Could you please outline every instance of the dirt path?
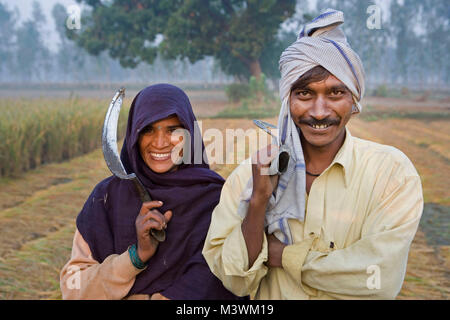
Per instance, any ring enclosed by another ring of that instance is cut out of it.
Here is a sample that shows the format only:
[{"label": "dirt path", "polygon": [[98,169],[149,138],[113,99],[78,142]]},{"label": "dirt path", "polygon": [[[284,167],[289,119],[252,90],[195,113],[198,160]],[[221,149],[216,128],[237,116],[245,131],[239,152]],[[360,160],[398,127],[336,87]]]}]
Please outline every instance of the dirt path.
[{"label": "dirt path", "polygon": [[[18,179],[0,182],[0,299],[59,299],[59,271],[70,256],[76,216],[93,187],[101,180],[109,175],[100,150],[87,154],[69,162],[45,166],[33,171]],[[372,122],[353,119],[350,126],[353,135],[396,146],[406,153],[414,163],[422,179],[426,202],[433,202],[445,209],[450,205],[449,155],[443,145],[448,144],[450,133],[448,123],[430,122],[402,119],[394,119]],[[428,230],[430,216],[424,215],[420,229],[415,238],[410,251],[406,278],[399,299],[448,299],[450,285],[449,280],[449,248],[448,237],[438,245],[433,244],[422,230]],[[223,131],[227,128],[241,128],[245,130],[253,127],[250,120],[203,119],[203,129],[216,128]],[[212,165],[225,178],[234,169],[235,165]],[[441,215],[443,223],[448,223],[448,209],[446,215]],[[275,119],[269,119],[271,123],[276,123]],[[409,132],[413,127],[413,135]]]}]

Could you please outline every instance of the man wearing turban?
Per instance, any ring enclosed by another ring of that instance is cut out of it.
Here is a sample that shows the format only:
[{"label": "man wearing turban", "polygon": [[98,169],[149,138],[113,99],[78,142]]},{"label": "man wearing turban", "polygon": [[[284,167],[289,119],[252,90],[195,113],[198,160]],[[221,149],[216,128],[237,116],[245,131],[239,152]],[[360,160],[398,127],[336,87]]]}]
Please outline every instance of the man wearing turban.
[{"label": "man wearing turban", "polygon": [[[344,21],[343,12],[327,9],[302,29],[297,40],[282,53],[280,60],[280,97],[282,103],[278,121],[278,135],[272,144],[238,166],[228,178],[222,190],[220,201],[213,213],[211,223],[203,250],[203,254],[211,270],[222,282],[227,289],[239,296],[250,295],[255,299],[394,299],[400,292],[406,270],[408,251],[418,227],[423,208],[423,198],[420,177],[408,157],[396,148],[353,137],[345,126],[353,115],[362,111],[361,101],[365,88],[364,72],[361,60],[348,44],[345,35],[339,27]],[[271,170],[281,151],[289,154],[288,166],[272,175]]]}]

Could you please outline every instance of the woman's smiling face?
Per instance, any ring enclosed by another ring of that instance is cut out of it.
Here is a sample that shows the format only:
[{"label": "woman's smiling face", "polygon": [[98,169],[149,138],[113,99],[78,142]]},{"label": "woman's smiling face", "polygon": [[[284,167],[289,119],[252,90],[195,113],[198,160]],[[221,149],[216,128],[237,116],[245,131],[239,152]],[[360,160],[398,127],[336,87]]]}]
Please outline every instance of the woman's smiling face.
[{"label": "woman's smiling face", "polygon": [[172,155],[172,153],[180,149],[179,143],[183,143],[182,135],[174,134],[175,130],[184,128],[177,116],[173,116],[155,122],[147,126],[140,132],[138,142],[140,154],[144,161],[151,170],[157,173],[162,173],[176,170],[177,165],[172,159],[178,159],[178,156],[182,156],[182,148],[178,155]]}]

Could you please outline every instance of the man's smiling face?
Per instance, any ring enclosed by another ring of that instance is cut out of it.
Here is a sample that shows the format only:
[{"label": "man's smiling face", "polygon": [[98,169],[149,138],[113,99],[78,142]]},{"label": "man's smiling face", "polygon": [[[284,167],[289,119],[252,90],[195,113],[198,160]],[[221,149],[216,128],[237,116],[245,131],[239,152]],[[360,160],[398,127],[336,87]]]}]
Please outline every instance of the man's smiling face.
[{"label": "man's smiling face", "polygon": [[330,74],[325,79],[315,82],[311,82],[305,86],[297,86],[294,84],[290,96],[290,109],[292,118],[296,126],[300,128],[304,139],[304,142],[315,148],[321,148],[329,146],[345,134],[345,126],[351,117],[353,103],[352,94],[343,83],[334,76]]}]

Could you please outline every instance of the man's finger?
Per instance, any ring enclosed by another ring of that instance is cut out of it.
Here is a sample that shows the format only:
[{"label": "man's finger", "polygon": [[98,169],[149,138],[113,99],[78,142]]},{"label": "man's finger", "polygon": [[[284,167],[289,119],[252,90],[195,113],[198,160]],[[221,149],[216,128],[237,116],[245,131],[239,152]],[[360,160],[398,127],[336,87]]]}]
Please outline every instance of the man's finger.
[{"label": "man's finger", "polygon": [[270,164],[275,158],[278,154],[278,150],[279,150],[278,146],[272,144],[262,149],[258,152],[258,163],[262,165],[263,166],[270,166]]}]

